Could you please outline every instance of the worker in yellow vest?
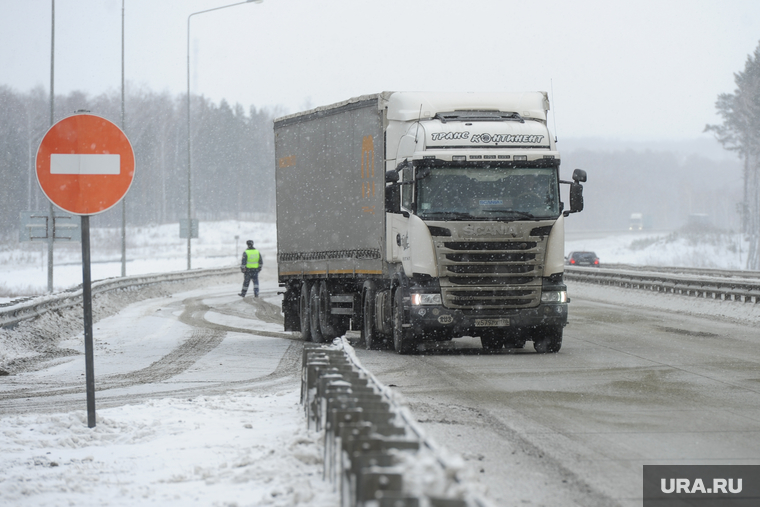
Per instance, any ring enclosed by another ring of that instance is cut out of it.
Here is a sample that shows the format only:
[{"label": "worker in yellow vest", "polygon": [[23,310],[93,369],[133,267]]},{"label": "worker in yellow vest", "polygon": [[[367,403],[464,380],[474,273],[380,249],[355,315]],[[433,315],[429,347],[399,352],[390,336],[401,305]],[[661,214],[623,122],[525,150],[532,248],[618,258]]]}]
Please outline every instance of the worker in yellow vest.
[{"label": "worker in yellow vest", "polygon": [[251,239],[246,242],[248,248],[243,253],[241,264],[241,272],[244,273],[244,280],[241,293],[238,295],[244,298],[251,280],[253,281],[254,297],[259,297],[259,288],[258,275],[263,265],[263,261],[260,251],[254,248],[254,243]]}]

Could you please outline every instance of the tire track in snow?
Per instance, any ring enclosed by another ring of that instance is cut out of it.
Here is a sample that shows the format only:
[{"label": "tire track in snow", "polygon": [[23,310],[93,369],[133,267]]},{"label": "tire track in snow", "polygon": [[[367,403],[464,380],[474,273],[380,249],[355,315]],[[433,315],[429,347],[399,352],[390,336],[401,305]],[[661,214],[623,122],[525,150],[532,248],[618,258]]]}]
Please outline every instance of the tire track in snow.
[{"label": "tire track in snow", "polygon": [[[205,319],[205,313],[213,308],[202,302],[202,297],[184,299],[183,304],[185,308],[179,318],[181,322],[193,327],[192,335],[178,347],[145,368],[129,372],[96,378],[96,392],[126,388],[138,385],[164,382],[182,373],[222,343],[227,332],[232,332],[287,339],[292,341],[274,371],[259,378],[217,383],[206,386],[196,386],[175,390],[151,393],[110,396],[98,401],[98,405],[113,406],[141,399],[153,398],[159,396],[184,396],[204,393],[225,392],[231,389],[243,389],[247,386],[270,383],[274,386],[291,381],[300,371],[301,352],[303,345],[299,337],[292,334],[245,329],[211,323]],[[48,410],[58,407],[62,409],[71,405],[71,401],[43,400],[38,398],[57,397],[68,395],[85,394],[84,378],[78,381],[20,389],[0,395],[1,406],[13,411]],[[278,307],[262,300],[251,298],[252,305],[259,310],[255,315],[263,314],[268,322],[280,317]],[[215,312],[233,314],[227,310],[214,308]],[[251,315],[240,315],[249,318]]]}]

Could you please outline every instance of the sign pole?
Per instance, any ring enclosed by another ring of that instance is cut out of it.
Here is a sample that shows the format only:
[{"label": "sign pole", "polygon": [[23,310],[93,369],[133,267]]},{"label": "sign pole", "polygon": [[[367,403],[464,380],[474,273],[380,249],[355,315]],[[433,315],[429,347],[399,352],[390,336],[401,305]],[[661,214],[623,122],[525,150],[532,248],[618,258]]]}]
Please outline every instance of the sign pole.
[{"label": "sign pole", "polygon": [[84,327],[85,356],[86,366],[86,387],[88,422],[88,427],[93,428],[96,424],[95,395],[94,370],[94,346],[93,342],[92,313],[91,273],[90,264],[90,238],[89,215],[81,215],[82,242],[83,293]]},{"label": "sign pole", "polygon": [[52,202],[49,207],[48,227],[47,250],[47,257],[48,261],[47,270],[47,280],[48,288],[47,292],[52,294],[54,289],[53,281],[54,277],[53,271],[54,269],[54,250],[55,222],[55,214]]}]

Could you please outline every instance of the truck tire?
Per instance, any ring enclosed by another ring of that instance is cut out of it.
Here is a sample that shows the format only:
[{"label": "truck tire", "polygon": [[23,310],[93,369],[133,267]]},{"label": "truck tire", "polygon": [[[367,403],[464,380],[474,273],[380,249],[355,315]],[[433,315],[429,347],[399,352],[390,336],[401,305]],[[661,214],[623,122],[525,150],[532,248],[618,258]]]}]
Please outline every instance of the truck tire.
[{"label": "truck tire", "polygon": [[544,326],[536,328],[533,340],[534,344],[534,348],[539,354],[551,353],[555,353],[560,350],[562,343],[563,330],[561,326]]},{"label": "truck tire", "polygon": [[310,330],[313,342],[320,343],[324,342],[324,338],[319,325],[319,282],[316,282],[311,285],[309,292],[309,302]]},{"label": "truck tire", "polygon": [[326,281],[321,281],[318,285],[318,312],[319,328],[322,335],[322,341],[330,342],[340,334],[335,324],[331,309],[330,293]]},{"label": "truck tire", "polygon": [[308,282],[304,281],[301,285],[299,297],[299,315],[301,331],[301,336],[304,341],[312,341],[310,318],[310,306],[309,293],[310,287]]},{"label": "truck tire", "polygon": [[403,327],[403,294],[400,288],[394,292],[393,317],[393,341],[395,350],[400,354],[407,354],[414,350],[414,345],[411,330]]},{"label": "truck tire", "polygon": [[378,341],[379,337],[375,325],[375,291],[374,287],[367,287],[363,294],[362,305],[362,339],[367,350],[380,349]]}]

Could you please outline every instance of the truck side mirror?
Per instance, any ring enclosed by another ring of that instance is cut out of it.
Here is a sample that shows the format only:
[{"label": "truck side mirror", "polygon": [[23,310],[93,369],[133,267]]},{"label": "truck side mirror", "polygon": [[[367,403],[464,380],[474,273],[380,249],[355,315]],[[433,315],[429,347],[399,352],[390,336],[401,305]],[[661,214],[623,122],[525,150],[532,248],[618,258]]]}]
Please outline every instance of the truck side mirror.
[{"label": "truck side mirror", "polygon": [[[573,213],[582,211],[584,208],[583,187],[578,181],[571,183],[570,188],[570,212]],[[583,181],[585,181],[585,172],[583,175]],[[573,176],[575,180],[575,173]]]},{"label": "truck side mirror", "polygon": [[398,182],[400,178],[398,171],[394,170],[390,170],[386,172],[385,177],[385,182],[388,183],[398,183]]},{"label": "truck side mirror", "polygon": [[570,185],[570,209],[562,211],[563,216],[567,217],[569,214],[579,212],[584,209],[583,186],[580,184],[587,181],[587,172],[581,169],[575,169],[572,176],[573,182],[560,180],[560,183]]},{"label": "truck side mirror", "polygon": [[[393,213],[397,214],[401,213],[400,204],[400,185],[394,184],[385,187],[385,211],[388,213]],[[398,177],[398,174],[393,171],[389,171],[389,173],[392,172]]]},{"label": "truck side mirror", "polygon": [[582,183],[587,181],[587,176],[586,171],[585,171],[581,169],[575,169],[573,173],[572,178],[576,183]]}]

